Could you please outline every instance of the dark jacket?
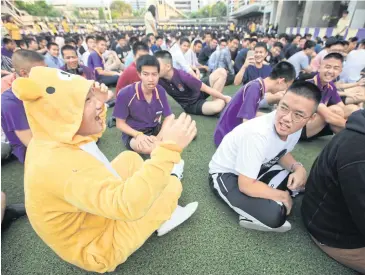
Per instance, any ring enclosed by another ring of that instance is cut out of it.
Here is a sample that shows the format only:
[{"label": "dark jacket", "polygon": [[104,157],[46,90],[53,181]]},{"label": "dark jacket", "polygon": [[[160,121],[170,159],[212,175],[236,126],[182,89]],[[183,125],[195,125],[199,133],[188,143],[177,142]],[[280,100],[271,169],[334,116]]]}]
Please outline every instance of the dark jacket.
[{"label": "dark jacket", "polygon": [[206,45],[201,51],[198,57],[198,60],[199,64],[203,65],[207,65],[208,63],[209,58],[211,55],[215,50],[216,49],[211,49],[209,45]]},{"label": "dark jacket", "polygon": [[350,249],[365,247],[365,110],[358,111],[351,115],[347,122],[345,129],[335,136],[323,150],[314,163],[307,181],[305,193],[302,204],[302,214],[304,223],[311,235],[320,242],[328,246],[337,248]]}]

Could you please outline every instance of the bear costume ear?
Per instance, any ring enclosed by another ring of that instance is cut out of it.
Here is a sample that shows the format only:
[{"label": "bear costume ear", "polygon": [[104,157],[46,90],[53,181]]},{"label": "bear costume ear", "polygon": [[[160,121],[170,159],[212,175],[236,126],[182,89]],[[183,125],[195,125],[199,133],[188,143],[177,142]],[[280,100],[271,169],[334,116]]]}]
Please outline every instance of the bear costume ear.
[{"label": "bear costume ear", "polygon": [[44,93],[39,86],[29,78],[24,78],[20,77],[15,80],[12,84],[12,90],[16,97],[21,100],[24,101],[34,101],[42,97],[43,97]]}]

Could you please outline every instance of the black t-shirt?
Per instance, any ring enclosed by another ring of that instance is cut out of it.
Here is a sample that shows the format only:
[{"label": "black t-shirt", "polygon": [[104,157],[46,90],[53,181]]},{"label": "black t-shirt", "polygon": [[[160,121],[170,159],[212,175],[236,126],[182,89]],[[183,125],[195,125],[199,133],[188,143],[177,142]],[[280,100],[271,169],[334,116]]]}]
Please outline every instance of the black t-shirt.
[{"label": "black t-shirt", "polygon": [[130,50],[130,47],[127,45],[122,48],[120,47],[116,47],[116,50],[115,50],[119,59],[120,59],[120,61],[124,62],[123,59],[126,58]]}]

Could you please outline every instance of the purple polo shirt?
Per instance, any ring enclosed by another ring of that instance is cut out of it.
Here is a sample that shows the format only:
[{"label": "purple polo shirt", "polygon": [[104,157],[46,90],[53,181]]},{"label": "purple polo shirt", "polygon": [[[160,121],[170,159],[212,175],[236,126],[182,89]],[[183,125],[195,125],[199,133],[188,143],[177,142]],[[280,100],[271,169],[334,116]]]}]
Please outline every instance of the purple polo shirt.
[{"label": "purple polo shirt", "polygon": [[219,146],[225,135],[232,131],[235,127],[241,124],[243,119],[249,120],[256,117],[256,113],[259,107],[259,103],[264,97],[265,92],[265,88],[263,80],[259,78],[248,83],[239,89],[230,102],[226,107],[221,115],[216,127],[214,134],[214,141],[217,147]]},{"label": "purple polo shirt", "polygon": [[[83,65],[79,65],[79,68],[83,69],[81,70],[82,72],[81,76],[87,79],[88,80],[96,80],[95,76],[94,71],[90,69],[90,68]],[[60,68],[60,69],[67,72],[67,70],[66,65],[65,65]]]},{"label": "purple polo shirt", "polygon": [[26,151],[26,148],[23,144],[19,139],[15,133],[16,130],[21,131],[30,129],[27,119],[23,104],[23,102],[16,97],[10,88],[4,92],[1,96],[1,125],[5,135],[9,141],[12,148],[12,152],[18,159],[22,163],[24,163]]},{"label": "purple polo shirt", "polygon": [[320,103],[322,103],[328,106],[335,105],[341,102],[341,98],[338,93],[335,85],[333,81],[332,81],[327,84],[323,86],[320,81],[319,73],[317,73],[314,77],[313,79],[306,80],[313,83],[321,90],[321,99]]},{"label": "purple polo shirt", "polygon": [[171,80],[160,78],[159,83],[166,91],[170,96],[174,98],[182,108],[184,108],[198,101],[201,95],[202,81],[199,80],[187,73],[182,70],[174,69],[174,73]]},{"label": "purple polo shirt", "polygon": [[260,77],[263,78],[265,78],[269,76],[272,70],[272,67],[269,65],[263,65],[262,68],[257,68],[256,66],[250,65],[249,65],[245,71],[243,78],[243,84],[245,84]]},{"label": "purple polo shirt", "polygon": [[1,54],[2,56],[6,56],[10,58],[11,60],[13,53],[14,52],[7,49],[4,47],[2,47],[1,50]]},{"label": "purple polo shirt", "polygon": [[96,79],[98,79],[99,75],[97,71],[97,69],[102,68],[100,69],[104,70],[104,61],[102,57],[97,51],[94,51],[89,55],[88,60],[88,65],[87,65],[95,74]]},{"label": "purple polo shirt", "polygon": [[[113,113],[114,117],[125,120],[128,125],[135,130],[143,132],[143,130],[156,127],[161,121],[162,116],[166,117],[172,114],[170,107],[167,100],[165,89],[158,84],[152,95],[152,99],[150,103],[147,102],[142,91],[141,82],[137,83],[134,83],[120,90],[117,97]],[[122,139],[125,144],[128,139],[128,135],[123,132]],[[138,91],[136,94],[136,85],[138,85]]]}]

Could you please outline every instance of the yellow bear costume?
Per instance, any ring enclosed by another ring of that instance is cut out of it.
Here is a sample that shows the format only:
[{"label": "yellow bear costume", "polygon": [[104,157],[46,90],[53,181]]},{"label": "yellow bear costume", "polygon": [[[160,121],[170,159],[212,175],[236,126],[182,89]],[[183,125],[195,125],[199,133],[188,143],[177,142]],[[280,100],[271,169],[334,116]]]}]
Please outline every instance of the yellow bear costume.
[{"label": "yellow bear costume", "polygon": [[145,162],[135,152],[123,152],[110,163],[97,148],[95,141],[101,134],[86,137],[77,135],[82,119],[86,97],[93,83],[79,76],[71,75],[56,69],[36,67],[31,70],[29,78],[17,78],[13,84],[13,92],[23,102],[33,137],[27,149],[24,181],[26,209],[31,225],[42,240],[64,260],[86,270],[103,273],[113,271],[144,243],[153,232],[164,222],[169,219],[177,205],[182,189],[180,181],[170,174],[174,164],[179,163],[181,151],[177,145],[169,143],[163,143],[152,152],[151,159]]}]

